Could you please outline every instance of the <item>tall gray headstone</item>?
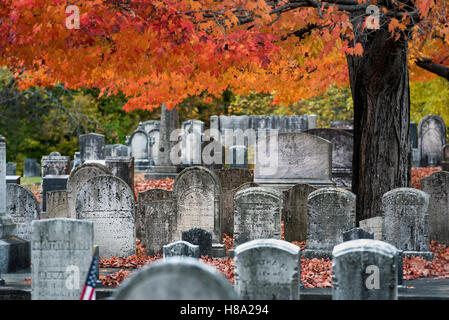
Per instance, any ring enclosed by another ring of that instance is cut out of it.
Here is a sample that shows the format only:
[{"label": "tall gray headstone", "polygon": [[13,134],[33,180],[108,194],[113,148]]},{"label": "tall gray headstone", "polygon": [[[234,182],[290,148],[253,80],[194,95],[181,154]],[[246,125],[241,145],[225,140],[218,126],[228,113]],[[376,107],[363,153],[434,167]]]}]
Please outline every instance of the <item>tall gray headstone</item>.
[{"label": "tall gray headstone", "polygon": [[234,197],[234,247],[245,242],[257,239],[281,239],[281,221],[282,199],[282,194],[276,190],[268,188],[258,187],[242,190],[236,193]]},{"label": "tall gray headstone", "polygon": [[297,246],[285,241],[274,239],[259,239],[242,244],[235,249],[235,289],[237,293],[242,299],[249,300],[299,300],[300,296],[300,248]]},{"label": "tall gray headstone", "polygon": [[305,241],[307,236],[307,201],[309,194],[318,189],[308,184],[298,184],[283,192],[284,198],[284,202],[282,215],[282,219],[284,222],[284,237],[286,241]]},{"label": "tall gray headstone", "polygon": [[70,156],[61,156],[58,152],[53,152],[48,156],[42,157],[41,161],[42,177],[45,177],[47,175],[66,175],[70,174]]},{"label": "tall gray headstone", "polygon": [[438,171],[425,178],[421,179],[422,190],[430,196],[429,205],[429,224],[430,240],[434,240],[449,246],[449,172],[443,171]]},{"label": "tall gray headstone", "polygon": [[16,164],[12,162],[8,162],[6,165],[6,175],[9,176],[16,176],[17,172],[16,168]]},{"label": "tall gray headstone", "polygon": [[134,189],[134,157],[107,157],[105,162],[106,166],[111,172],[115,176],[119,177],[127,183],[131,189]]},{"label": "tall gray headstone", "polygon": [[433,254],[429,248],[429,222],[428,217],[429,195],[420,190],[409,188],[398,188],[385,193],[382,198],[383,224],[383,241],[392,244],[398,249],[403,251],[404,256],[420,256],[428,260],[433,260]]},{"label": "tall gray headstone", "polygon": [[46,199],[46,218],[68,218],[68,209],[67,190],[56,190],[47,192]]},{"label": "tall gray headstone", "polygon": [[70,219],[60,218],[37,221],[34,221],[32,225],[31,256],[32,267],[31,278],[31,296],[32,300],[79,300],[89,269],[92,258],[94,241],[94,232],[92,222]]},{"label": "tall gray headstone", "polygon": [[356,222],[355,215],[356,195],[349,191],[339,188],[323,188],[310,193],[308,199],[308,217],[307,240],[307,249],[303,251],[303,257],[308,258],[328,258],[331,256],[333,247],[343,242],[343,232],[354,227]]},{"label": "tall gray headstone", "polygon": [[214,268],[203,263],[194,258],[188,257],[170,257],[153,263],[132,275],[119,287],[114,295],[114,299],[119,300],[236,300],[238,298],[230,282]]},{"label": "tall gray headstone", "polygon": [[182,123],[181,127],[182,131],[181,142],[182,146],[181,157],[182,165],[185,166],[197,165],[201,165],[202,161],[202,153],[201,146],[203,138],[204,132],[204,122],[197,120],[187,120]]},{"label": "tall gray headstone", "polygon": [[92,133],[88,134],[82,135],[79,137],[80,149],[80,158],[82,164],[87,160],[105,160],[105,136],[100,134]]},{"label": "tall gray headstone", "polygon": [[398,300],[398,274],[397,270],[398,264],[398,250],[392,245],[382,241],[367,239],[359,239],[345,242],[336,246],[333,250],[332,255],[332,276],[333,280],[332,289],[332,300]]},{"label": "tall gray headstone", "polygon": [[32,221],[39,220],[39,205],[36,198],[32,192],[23,186],[16,184],[7,184],[7,213],[11,216],[13,223],[15,223],[17,227],[17,236],[22,239],[30,241],[32,232],[31,225]]},{"label": "tall gray headstone", "polygon": [[159,151],[160,131],[161,130],[157,128],[152,130],[148,133],[149,138],[150,162],[152,165],[156,166],[160,165],[158,157]]},{"label": "tall gray headstone", "polygon": [[139,197],[137,209],[136,222],[136,232],[145,245],[147,255],[154,255],[162,252],[164,246],[172,241],[174,230],[176,226],[176,204],[173,197],[173,191],[171,191],[160,189],[150,189],[139,193]]},{"label": "tall gray headstone", "polygon": [[445,171],[449,172],[449,144],[448,144],[443,147],[443,159],[441,164],[443,172],[444,171]]},{"label": "tall gray headstone", "polygon": [[177,214],[175,234],[174,240],[180,240],[182,232],[195,227],[199,227],[212,233],[212,238],[213,242],[221,242],[222,238],[221,223],[221,184],[219,178],[211,171],[203,167],[195,166],[184,169],[177,177],[173,187],[177,208]]},{"label": "tall gray headstone", "polygon": [[39,177],[40,175],[40,164],[34,159],[25,158],[24,161],[24,166],[23,177]]},{"label": "tall gray headstone", "polygon": [[434,166],[440,166],[442,159],[442,148],[446,142],[446,127],[444,122],[439,116],[433,115],[427,115],[419,121],[418,132],[418,143],[420,151],[421,157],[421,167]]},{"label": "tall gray headstone", "polygon": [[135,203],[133,191],[129,187],[124,181],[117,177],[109,175],[100,175],[89,179],[81,185],[76,197],[76,218],[94,222],[94,238],[95,244],[99,245],[101,249],[102,257],[127,257],[136,254],[135,217]]},{"label": "tall gray headstone", "polygon": [[144,170],[148,169],[151,164],[149,157],[149,138],[148,134],[144,131],[140,129],[138,129],[131,135],[130,140],[130,153],[133,158],[134,156],[135,165],[136,170]]}]

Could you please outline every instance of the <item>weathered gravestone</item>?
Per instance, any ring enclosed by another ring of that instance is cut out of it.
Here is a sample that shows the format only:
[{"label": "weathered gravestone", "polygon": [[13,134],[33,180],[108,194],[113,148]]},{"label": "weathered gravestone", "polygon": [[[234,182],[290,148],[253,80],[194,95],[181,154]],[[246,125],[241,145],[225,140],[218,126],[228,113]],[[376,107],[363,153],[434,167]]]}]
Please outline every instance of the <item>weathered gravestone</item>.
[{"label": "weathered gravestone", "polygon": [[129,144],[131,156],[134,157],[135,165],[136,170],[144,170],[148,169],[151,165],[149,155],[149,136],[145,131],[141,129],[137,129],[130,137],[130,146]]},{"label": "weathered gravestone", "polygon": [[235,249],[235,289],[237,293],[242,299],[249,300],[299,300],[300,296],[300,248],[297,246],[285,241],[274,239],[259,239],[242,244]]},{"label": "weathered gravestone", "polygon": [[282,194],[276,190],[262,187],[244,189],[236,193],[234,197],[234,247],[248,241],[258,239],[267,239],[271,238],[276,239],[281,239],[281,221],[282,199]]},{"label": "weathered gravestone", "polygon": [[90,134],[80,135],[79,139],[80,147],[80,159],[82,164],[87,160],[101,160],[105,159],[105,136],[100,134],[92,133],[88,133]]},{"label": "weathered gravestone", "polygon": [[309,194],[318,189],[308,184],[298,184],[283,192],[283,202],[282,219],[284,222],[284,237],[286,241],[305,241],[307,236],[307,201]]},{"label": "weathered gravestone", "polygon": [[328,258],[331,256],[333,247],[343,242],[343,232],[354,227],[356,222],[355,215],[356,195],[349,191],[339,188],[323,188],[310,193],[308,199],[308,217],[307,240],[307,249],[303,251],[303,258]]},{"label": "weathered gravestone", "polygon": [[332,300],[397,300],[398,296],[398,273],[397,269],[399,261],[399,257],[398,250],[392,245],[382,241],[367,239],[362,239],[345,242],[334,247],[332,254]]},{"label": "weathered gravestone", "polygon": [[439,116],[433,115],[427,115],[419,121],[418,132],[419,146],[421,158],[421,167],[434,166],[440,166],[442,159],[442,148],[445,144],[446,140],[446,127],[444,122]]},{"label": "weathered gravestone", "polygon": [[42,178],[42,199],[43,197],[42,206],[42,211],[46,212],[47,210],[46,205],[47,201],[47,194],[49,191],[62,190],[66,190],[69,177],[69,175],[46,175],[46,176]]},{"label": "weathered gravestone", "polygon": [[[102,165],[94,163],[88,163],[80,166],[74,169],[71,173],[67,181],[67,186],[66,188],[67,192],[67,196],[68,218],[76,218],[75,201],[77,192],[79,191],[82,184],[89,179],[95,176],[103,175],[107,174],[112,175],[112,172],[106,167]],[[55,189],[60,191],[61,189]]]},{"label": "weathered gravestone", "polygon": [[204,122],[197,120],[187,120],[182,123],[181,127],[182,131],[181,138],[181,161],[183,166],[200,165],[202,164],[202,153],[201,146],[203,138],[204,132]]},{"label": "weathered gravestone", "polygon": [[177,210],[176,228],[173,240],[180,240],[183,231],[196,227],[206,230],[212,233],[212,242],[221,242],[222,237],[221,224],[221,184],[219,178],[211,171],[203,167],[194,166],[185,169],[176,177],[173,188],[174,194],[176,200]]},{"label": "weathered gravestone", "polygon": [[120,144],[114,144],[112,145],[106,145],[105,148],[105,154],[106,158],[109,157],[129,157],[130,155],[130,151],[128,146]]},{"label": "weathered gravestone", "polygon": [[33,230],[31,244],[31,261],[32,265],[31,270],[31,296],[32,300],[79,300],[89,269],[92,258],[93,248],[94,243],[93,226],[92,222],[62,218],[34,221],[32,225]]},{"label": "weathered gravestone", "polygon": [[422,190],[430,196],[428,213],[429,215],[429,224],[430,240],[434,240],[449,246],[449,172],[442,171],[432,173],[429,177],[421,179]]},{"label": "weathered gravestone", "polygon": [[445,145],[443,148],[443,159],[441,164],[443,172],[444,171],[445,171],[449,172],[449,145]]},{"label": "weathered gravestone", "polygon": [[296,184],[308,184],[317,187],[333,186],[332,177],[332,144],[328,141],[317,136],[301,133],[284,133],[282,134],[274,135],[258,140],[255,165],[254,182],[267,186],[283,189],[287,189]]},{"label": "weathered gravestone", "polygon": [[428,260],[433,260],[433,254],[429,249],[429,224],[428,217],[429,195],[422,191],[411,188],[398,188],[385,193],[382,198],[383,224],[383,241],[392,244],[398,249],[404,251],[403,256],[420,256]]},{"label": "weathered gravestone", "polygon": [[358,227],[359,228],[353,228],[343,232],[343,240],[344,242],[353,240],[364,239],[374,239],[374,233],[366,230],[362,228]]},{"label": "weathered gravestone", "polygon": [[46,218],[67,218],[68,216],[67,190],[56,190],[47,192],[46,197]]},{"label": "weathered gravestone", "polygon": [[23,177],[39,177],[40,175],[40,164],[34,159],[25,158],[24,161],[24,166]]},{"label": "weathered gravestone", "polygon": [[78,151],[74,153],[74,159],[72,163],[73,163],[71,170],[72,171],[76,168],[81,165],[80,152]]},{"label": "weathered gravestone", "polygon": [[[229,235],[233,235],[234,225],[234,221],[233,198],[239,187],[247,183],[252,183],[254,175],[252,170],[244,169],[222,169],[220,170],[214,170],[214,172],[218,177],[220,179],[222,191],[222,200],[221,223],[221,227],[222,233]],[[259,186],[257,185],[249,185],[252,186]]]},{"label": "weathered gravestone", "polygon": [[247,148],[246,146],[238,145],[234,145],[236,146],[232,146],[229,148],[230,158],[230,165],[229,163],[230,168],[239,168],[244,169],[248,168],[248,155]]},{"label": "weathered gravestone", "polygon": [[200,250],[198,245],[195,245],[190,243],[186,241],[177,241],[163,246],[163,258],[171,257],[176,256],[185,256],[189,257],[198,258],[200,257]]},{"label": "weathered gravestone", "polygon": [[95,244],[100,245],[102,257],[127,257],[136,254],[135,217],[135,204],[133,192],[125,182],[119,178],[109,175],[100,175],[89,179],[81,185],[76,197],[76,218],[94,222],[94,236]]},{"label": "weathered gravestone", "polygon": [[212,256],[212,234],[204,229],[198,228],[193,228],[182,232],[182,240],[190,243],[194,245],[199,245],[199,250],[200,256]]},{"label": "weathered gravestone", "polygon": [[207,265],[194,258],[186,257],[171,257],[153,263],[132,275],[119,287],[114,295],[114,299],[119,300],[234,300],[238,298],[230,282],[213,267]]},{"label": "weathered gravestone", "polygon": [[383,236],[383,231],[382,233],[383,223],[383,217],[381,216],[370,218],[359,221],[359,226],[364,229],[374,234],[374,239],[377,240],[381,240],[382,242]]},{"label": "weathered gravestone", "polygon": [[12,162],[8,162],[6,165],[6,176],[15,176],[17,175],[16,164]]},{"label": "weathered gravestone", "polygon": [[17,236],[22,239],[27,240],[31,240],[31,224],[33,220],[39,220],[39,205],[36,198],[32,192],[23,186],[16,184],[7,184],[7,212],[11,217],[14,224],[15,222],[17,229]]},{"label": "weathered gravestone", "polygon": [[134,157],[107,157],[106,159],[105,166],[110,170],[113,175],[118,177],[125,181],[129,185],[131,189],[134,189]]},{"label": "weathered gravestone", "polygon": [[337,187],[351,187],[352,183],[352,168],[353,146],[353,135],[343,130],[328,128],[315,128],[307,131],[307,133],[318,136],[332,143],[332,179]]},{"label": "weathered gravestone", "polygon": [[171,242],[173,238],[173,233],[176,226],[176,204],[173,198],[173,192],[171,191],[160,189],[150,189],[139,193],[139,194],[136,218],[136,234],[143,242],[145,244],[147,255],[154,255],[162,252],[163,246]]},{"label": "weathered gravestone", "polygon": [[226,151],[224,145],[222,145],[220,141],[209,135],[212,130],[206,130],[205,135],[205,141],[202,142],[202,166],[203,166],[211,170],[218,170],[224,168]]},{"label": "weathered gravestone", "polygon": [[42,177],[45,177],[47,175],[66,175],[70,174],[70,156],[62,156],[57,152],[53,152],[48,156],[43,156],[41,160]]}]

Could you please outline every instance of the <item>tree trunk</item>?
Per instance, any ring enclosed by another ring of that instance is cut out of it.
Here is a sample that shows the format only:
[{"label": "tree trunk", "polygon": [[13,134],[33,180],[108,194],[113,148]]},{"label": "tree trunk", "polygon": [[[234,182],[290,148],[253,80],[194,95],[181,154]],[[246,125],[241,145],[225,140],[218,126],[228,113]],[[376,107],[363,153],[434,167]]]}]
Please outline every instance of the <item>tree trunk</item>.
[{"label": "tree trunk", "polygon": [[384,193],[395,188],[409,186],[411,177],[409,133],[410,109],[409,78],[407,63],[407,41],[401,40],[395,41],[388,30],[380,29],[374,32],[356,35],[356,41],[363,45],[364,49],[362,56],[347,56],[352,95],[354,104],[354,143],[352,191],[357,195],[356,216],[358,225],[359,221],[381,215],[381,200]]}]

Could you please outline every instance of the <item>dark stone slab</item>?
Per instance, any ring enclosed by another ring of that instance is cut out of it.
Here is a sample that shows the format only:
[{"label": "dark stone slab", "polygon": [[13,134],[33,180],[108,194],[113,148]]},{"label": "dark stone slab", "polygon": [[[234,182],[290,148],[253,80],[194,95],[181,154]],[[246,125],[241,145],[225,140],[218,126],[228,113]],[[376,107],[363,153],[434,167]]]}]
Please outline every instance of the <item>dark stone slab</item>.
[{"label": "dark stone slab", "polygon": [[198,228],[193,228],[189,230],[182,232],[182,240],[198,246],[200,251],[200,256],[212,256],[212,234],[204,229]]}]

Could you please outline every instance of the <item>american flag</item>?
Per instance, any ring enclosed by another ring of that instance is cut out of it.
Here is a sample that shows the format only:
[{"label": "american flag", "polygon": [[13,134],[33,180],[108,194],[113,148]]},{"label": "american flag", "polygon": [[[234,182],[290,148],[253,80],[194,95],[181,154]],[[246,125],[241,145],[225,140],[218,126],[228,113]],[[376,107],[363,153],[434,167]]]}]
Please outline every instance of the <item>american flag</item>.
[{"label": "american flag", "polygon": [[80,299],[81,300],[95,300],[96,298],[95,291],[97,280],[97,267],[99,262],[98,247],[95,247],[93,257],[86,281],[81,294]]}]

